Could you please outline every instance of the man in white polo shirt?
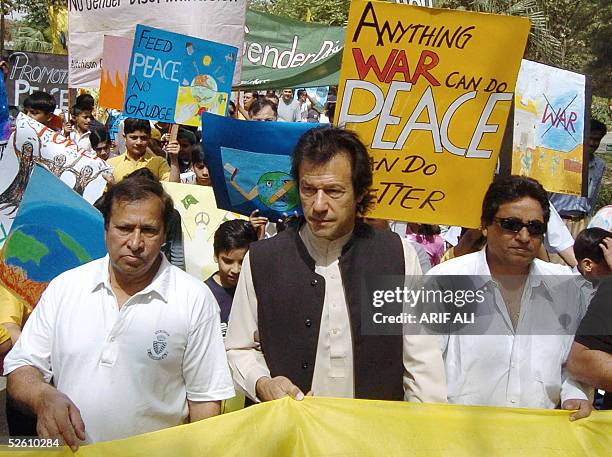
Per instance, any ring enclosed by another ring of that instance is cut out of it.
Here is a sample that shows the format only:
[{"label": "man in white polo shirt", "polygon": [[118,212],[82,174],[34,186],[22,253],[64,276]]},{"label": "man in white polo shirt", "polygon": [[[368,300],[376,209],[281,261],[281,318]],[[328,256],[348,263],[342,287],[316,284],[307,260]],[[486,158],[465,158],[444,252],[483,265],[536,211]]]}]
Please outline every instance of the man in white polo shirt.
[{"label": "man in white polo shirt", "polygon": [[5,373],[9,373],[8,390],[17,403],[29,408],[37,415],[37,431],[40,437],[62,438],[75,451],[80,443],[113,440],[207,418],[219,413],[221,400],[233,397],[234,393],[220,330],[219,309],[211,292],[204,284],[170,264],[160,252],[173,205],[158,181],[141,176],[128,178],[109,188],[100,207],[104,216],[107,256],[62,274],[50,283],[26,325],[15,347],[5,360]]}]

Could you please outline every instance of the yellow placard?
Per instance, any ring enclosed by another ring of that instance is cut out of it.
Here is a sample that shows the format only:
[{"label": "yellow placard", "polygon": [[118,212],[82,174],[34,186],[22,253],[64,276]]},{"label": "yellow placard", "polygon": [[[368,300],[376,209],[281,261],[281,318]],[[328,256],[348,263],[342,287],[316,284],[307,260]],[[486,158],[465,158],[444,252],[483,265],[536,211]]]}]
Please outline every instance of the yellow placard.
[{"label": "yellow placard", "polygon": [[[574,422],[568,420],[568,411],[509,408],[478,407],[309,397],[300,402],[288,398],[250,407],[244,410],[190,424],[120,440],[83,446],[74,455],[69,449],[17,450],[13,454],[22,457],[41,455],[48,457],[70,456],[83,457],[167,457],[171,456],[192,457],[274,457],[341,456],[376,457],[382,456],[443,457],[607,457],[609,453],[612,412],[593,412],[590,417]],[[12,454],[7,446],[0,446],[0,451]]]},{"label": "yellow placard", "polygon": [[214,259],[213,243],[215,231],[224,221],[243,217],[229,211],[218,209],[216,203],[212,187],[175,183],[163,182],[164,190],[173,198],[175,209],[181,214],[181,223],[183,231],[183,238],[185,257],[186,271],[196,278],[205,280],[218,269]]},{"label": "yellow placard", "polygon": [[511,103],[516,80],[529,30],[529,19],[453,10],[432,9],[392,3],[356,0],[351,2],[338,98],[340,105],[336,111],[338,125],[356,131],[367,146],[374,161],[374,187],[377,201],[370,217],[427,223],[437,223],[474,227],[479,225],[482,199],[493,176]]}]

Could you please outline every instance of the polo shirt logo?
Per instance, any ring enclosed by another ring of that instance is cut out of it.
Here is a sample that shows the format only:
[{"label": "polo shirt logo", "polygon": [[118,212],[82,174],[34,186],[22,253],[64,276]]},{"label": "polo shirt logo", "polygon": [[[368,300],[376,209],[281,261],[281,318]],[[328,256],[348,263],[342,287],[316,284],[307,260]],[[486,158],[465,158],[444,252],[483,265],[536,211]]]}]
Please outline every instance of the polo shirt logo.
[{"label": "polo shirt logo", "polygon": [[157,330],[155,333],[155,337],[152,343],[152,347],[149,348],[147,352],[149,357],[154,360],[162,360],[166,358],[168,354],[167,343],[166,339],[170,337],[169,333],[164,330]]}]

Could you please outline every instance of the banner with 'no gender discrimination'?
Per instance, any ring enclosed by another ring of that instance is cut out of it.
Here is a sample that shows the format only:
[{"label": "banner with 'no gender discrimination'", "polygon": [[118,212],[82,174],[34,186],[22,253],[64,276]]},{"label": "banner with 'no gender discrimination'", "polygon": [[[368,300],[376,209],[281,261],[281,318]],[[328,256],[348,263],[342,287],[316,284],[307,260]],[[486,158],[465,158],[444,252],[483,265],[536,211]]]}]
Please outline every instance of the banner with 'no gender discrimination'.
[{"label": "banner with 'no gender discrimination'", "polygon": [[479,225],[482,198],[493,176],[529,28],[529,19],[452,10],[442,10],[387,3],[357,0],[351,3],[341,74],[337,113],[339,125],[356,131],[367,146],[374,161],[375,208],[369,215],[377,218],[475,227]]},{"label": "banner with 'no gender discrimination'", "polygon": [[[133,38],[136,24],[161,28],[168,31],[223,43],[241,49],[243,44],[246,8],[246,0],[210,1],[190,0],[68,0],[69,20],[69,87],[99,87],[101,73],[104,35],[108,35]],[[241,59],[238,59],[233,84],[239,84],[241,69]]]}]

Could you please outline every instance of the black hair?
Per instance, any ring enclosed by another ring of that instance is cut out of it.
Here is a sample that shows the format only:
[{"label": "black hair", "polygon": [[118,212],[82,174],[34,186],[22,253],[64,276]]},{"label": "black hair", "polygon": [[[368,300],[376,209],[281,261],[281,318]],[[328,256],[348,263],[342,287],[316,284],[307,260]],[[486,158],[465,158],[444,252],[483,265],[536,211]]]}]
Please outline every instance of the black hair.
[{"label": "black hair", "polygon": [[302,96],[301,95],[305,94],[308,92],[304,89],[299,89],[297,92],[297,96],[298,98]]},{"label": "black hair", "polygon": [[189,130],[183,128],[179,128],[177,135],[177,141],[183,140],[187,140],[192,146],[196,144],[197,143],[197,139],[195,134]]},{"label": "black hair", "polygon": [[439,225],[431,224],[419,224],[419,229],[417,233],[428,237],[432,237],[441,233],[441,229],[440,229]]},{"label": "black hair", "polygon": [[192,164],[202,164],[202,163],[206,165],[206,159],[205,154],[201,145],[202,144],[197,144],[193,146],[192,151],[192,161],[191,159]]},{"label": "black hair", "polygon": [[102,199],[96,202],[96,206],[103,215],[105,227],[109,225],[113,204],[120,202],[131,202],[142,201],[155,196],[159,198],[162,204],[162,217],[165,230],[166,229],[172,216],[174,209],[174,205],[172,199],[164,190],[160,182],[154,174],[147,168],[140,168],[131,173],[119,182],[109,186]]},{"label": "black hair", "polygon": [[229,107],[233,108],[233,112],[235,116],[236,112],[236,107],[235,103],[231,100],[229,102],[228,113],[230,112],[229,109]]},{"label": "black hair", "polygon": [[86,112],[92,112],[92,108],[78,105],[79,104],[76,104],[72,106],[71,111],[71,115],[75,117],[79,116],[81,113]]},{"label": "black hair", "polygon": [[85,110],[91,110],[93,111],[95,104],[95,100],[93,96],[87,93],[86,93],[79,95],[76,99],[75,105]]},{"label": "black hair", "polygon": [[550,205],[546,191],[538,181],[529,177],[514,175],[508,176],[497,176],[489,187],[484,197],[482,208],[481,222],[484,227],[492,224],[500,206],[507,203],[514,202],[525,197],[530,197],[537,201],[540,205],[542,209],[545,224],[548,224],[550,213]]},{"label": "black hair", "polygon": [[604,254],[600,246],[605,238],[612,238],[612,232],[597,227],[582,230],[577,236],[573,248],[577,262],[589,257],[594,263],[600,263],[604,261]]},{"label": "black hair", "polygon": [[245,220],[236,219],[223,222],[218,228],[214,235],[214,240],[213,244],[214,248],[214,253],[217,257],[222,252],[226,252],[231,250],[238,249],[248,248],[250,243],[258,240],[257,234],[254,228],[250,222]]},{"label": "black hair", "polygon": [[124,135],[139,131],[145,132],[149,137],[151,134],[151,127],[149,121],[147,120],[132,118],[128,118],[124,120]]},{"label": "black hair", "polygon": [[99,143],[106,142],[111,142],[110,136],[106,128],[101,126],[92,130],[90,134],[90,142],[93,149],[96,149]]},{"label": "black hair", "polygon": [[248,112],[250,117],[252,117],[260,112],[264,107],[269,106],[277,116],[278,112],[277,104],[269,99],[260,97],[253,101],[250,107]]},{"label": "black hair", "polygon": [[318,164],[323,164],[329,161],[337,154],[346,154],[350,160],[353,190],[356,198],[363,196],[362,200],[357,204],[359,215],[363,216],[367,213],[374,201],[374,196],[371,191],[372,181],[372,161],[365,146],[353,131],[332,127],[317,127],[309,130],[301,136],[294,150],[292,161],[291,174],[298,187],[300,182],[299,167],[304,160]]},{"label": "black hair", "polygon": [[270,94],[263,97],[263,98],[271,102],[277,107],[278,107],[279,98],[278,95],[274,94]]},{"label": "black hair", "polygon": [[26,98],[23,103],[24,110],[31,109],[43,111],[43,112],[48,114],[53,113],[57,106],[56,100],[51,94],[41,91],[36,91],[29,94]]},{"label": "black hair", "polygon": [[600,133],[602,138],[606,135],[607,131],[607,128],[605,124],[597,119],[591,118],[590,125],[590,131],[591,133],[595,132],[599,132]]}]

